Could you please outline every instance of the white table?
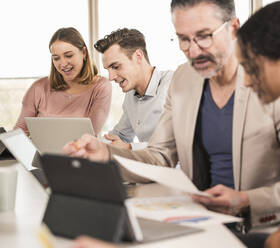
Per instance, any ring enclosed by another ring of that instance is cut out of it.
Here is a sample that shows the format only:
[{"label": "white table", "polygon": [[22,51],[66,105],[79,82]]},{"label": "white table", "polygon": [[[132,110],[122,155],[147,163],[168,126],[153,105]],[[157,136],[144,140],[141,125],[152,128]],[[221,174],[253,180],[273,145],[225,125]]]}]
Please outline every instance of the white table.
[{"label": "white table", "polygon": [[[41,222],[45,209],[48,198],[47,194],[32,175],[23,169],[21,165],[17,164],[18,172],[18,178],[16,202],[15,211],[11,212],[4,212],[0,213],[0,247],[11,248],[36,248],[42,247],[37,236],[37,232]],[[203,232],[197,233],[163,241],[150,243],[149,244],[133,245],[133,247],[150,247],[155,248],[174,247],[178,248],[183,247],[194,248],[213,247],[213,248],[222,247],[233,248],[246,247],[222,225],[216,225],[208,228]],[[166,192],[166,189],[162,188],[158,185],[146,185],[142,187],[138,187],[135,192],[136,196],[153,196],[162,195],[163,193],[174,194],[172,191]],[[71,247],[71,241],[63,238],[57,238],[55,241],[55,248],[67,248]]]},{"label": "white table", "polygon": [[[42,247],[37,235],[45,209],[48,198],[48,194],[43,189],[33,176],[28,172],[19,164],[17,164],[18,176],[15,211],[11,212],[4,212],[0,213],[0,247],[7,248],[38,248]],[[56,243],[62,248],[70,247],[71,241],[59,238]],[[1,161],[1,163],[12,163],[12,161],[8,162]]]}]

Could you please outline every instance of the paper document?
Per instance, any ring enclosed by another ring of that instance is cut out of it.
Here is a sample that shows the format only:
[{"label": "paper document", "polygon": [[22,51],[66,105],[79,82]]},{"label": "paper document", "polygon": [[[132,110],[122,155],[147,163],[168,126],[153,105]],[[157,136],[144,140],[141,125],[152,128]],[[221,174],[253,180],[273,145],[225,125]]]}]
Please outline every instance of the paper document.
[{"label": "paper document", "polygon": [[207,196],[211,196],[209,194],[199,191],[188,177],[184,173],[181,169],[170,168],[166,167],[158,166],[153,165],[144,163],[114,155],[114,157],[121,165],[123,167],[130,172],[134,174],[153,181],[158,183],[187,193]]},{"label": "paper document", "polygon": [[188,196],[171,196],[167,197],[147,198],[134,198],[126,200],[126,205],[130,208],[132,208],[133,213],[138,217],[171,223],[190,226],[203,227],[209,226],[209,225],[226,223],[237,222],[241,221],[242,219],[233,216],[222,214],[207,210],[206,208],[199,204],[192,201],[192,199]]}]

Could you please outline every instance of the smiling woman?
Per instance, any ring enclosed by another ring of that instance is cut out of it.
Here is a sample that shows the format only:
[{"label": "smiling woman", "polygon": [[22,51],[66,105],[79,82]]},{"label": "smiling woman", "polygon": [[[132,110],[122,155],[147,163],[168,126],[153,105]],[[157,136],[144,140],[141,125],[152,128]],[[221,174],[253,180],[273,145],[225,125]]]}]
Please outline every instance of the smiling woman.
[{"label": "smiling woman", "polygon": [[42,78],[37,81],[30,87],[25,96],[22,103],[22,110],[18,120],[14,128],[22,128],[28,135],[28,131],[23,117],[89,117],[92,122],[94,130],[96,135],[100,132],[105,122],[109,112],[111,101],[111,85],[107,78],[99,76],[96,66],[92,64],[85,42],[79,32],[75,29],[71,27],[58,29],[50,40],[49,47],[52,56],[51,71],[49,77]]}]

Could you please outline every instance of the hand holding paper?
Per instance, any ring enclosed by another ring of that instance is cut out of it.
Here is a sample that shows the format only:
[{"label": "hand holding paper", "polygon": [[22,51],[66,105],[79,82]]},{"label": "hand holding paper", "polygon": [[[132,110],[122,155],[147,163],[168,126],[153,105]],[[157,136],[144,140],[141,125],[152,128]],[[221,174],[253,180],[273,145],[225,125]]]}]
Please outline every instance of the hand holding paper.
[{"label": "hand holding paper", "polygon": [[197,202],[204,205],[205,206],[209,209],[218,212],[226,214],[235,215],[239,213],[245,209],[249,206],[249,201],[248,196],[246,192],[240,192],[227,187],[223,185],[217,185],[205,191],[214,197],[207,197],[195,195],[192,196],[192,199]]}]

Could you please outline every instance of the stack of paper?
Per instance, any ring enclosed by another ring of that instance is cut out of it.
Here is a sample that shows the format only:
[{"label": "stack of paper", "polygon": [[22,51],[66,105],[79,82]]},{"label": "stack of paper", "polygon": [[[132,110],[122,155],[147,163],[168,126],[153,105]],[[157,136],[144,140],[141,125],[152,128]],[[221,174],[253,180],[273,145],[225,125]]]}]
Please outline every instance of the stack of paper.
[{"label": "stack of paper", "polygon": [[[222,214],[207,210],[205,207],[192,201],[191,197],[187,196],[173,197],[174,196],[155,198],[136,198],[127,200],[126,204],[135,215],[139,217],[180,224],[185,225],[206,226],[221,223],[237,222],[243,220],[233,216]],[[156,166],[132,160],[115,155],[115,158],[120,164],[123,167],[131,173],[153,181],[165,186],[173,188],[189,194],[194,194],[206,196],[210,196],[209,194],[199,191],[188,177],[179,169],[169,168],[160,166]]]},{"label": "stack of paper", "polygon": [[133,213],[138,217],[171,223],[190,226],[204,227],[215,224],[238,222],[242,219],[233,216],[222,214],[207,210],[206,208],[199,204],[192,201],[190,197],[186,196],[176,196],[174,197],[170,196],[168,197],[146,198],[134,198],[126,200],[126,205],[130,208],[132,208]]}]

